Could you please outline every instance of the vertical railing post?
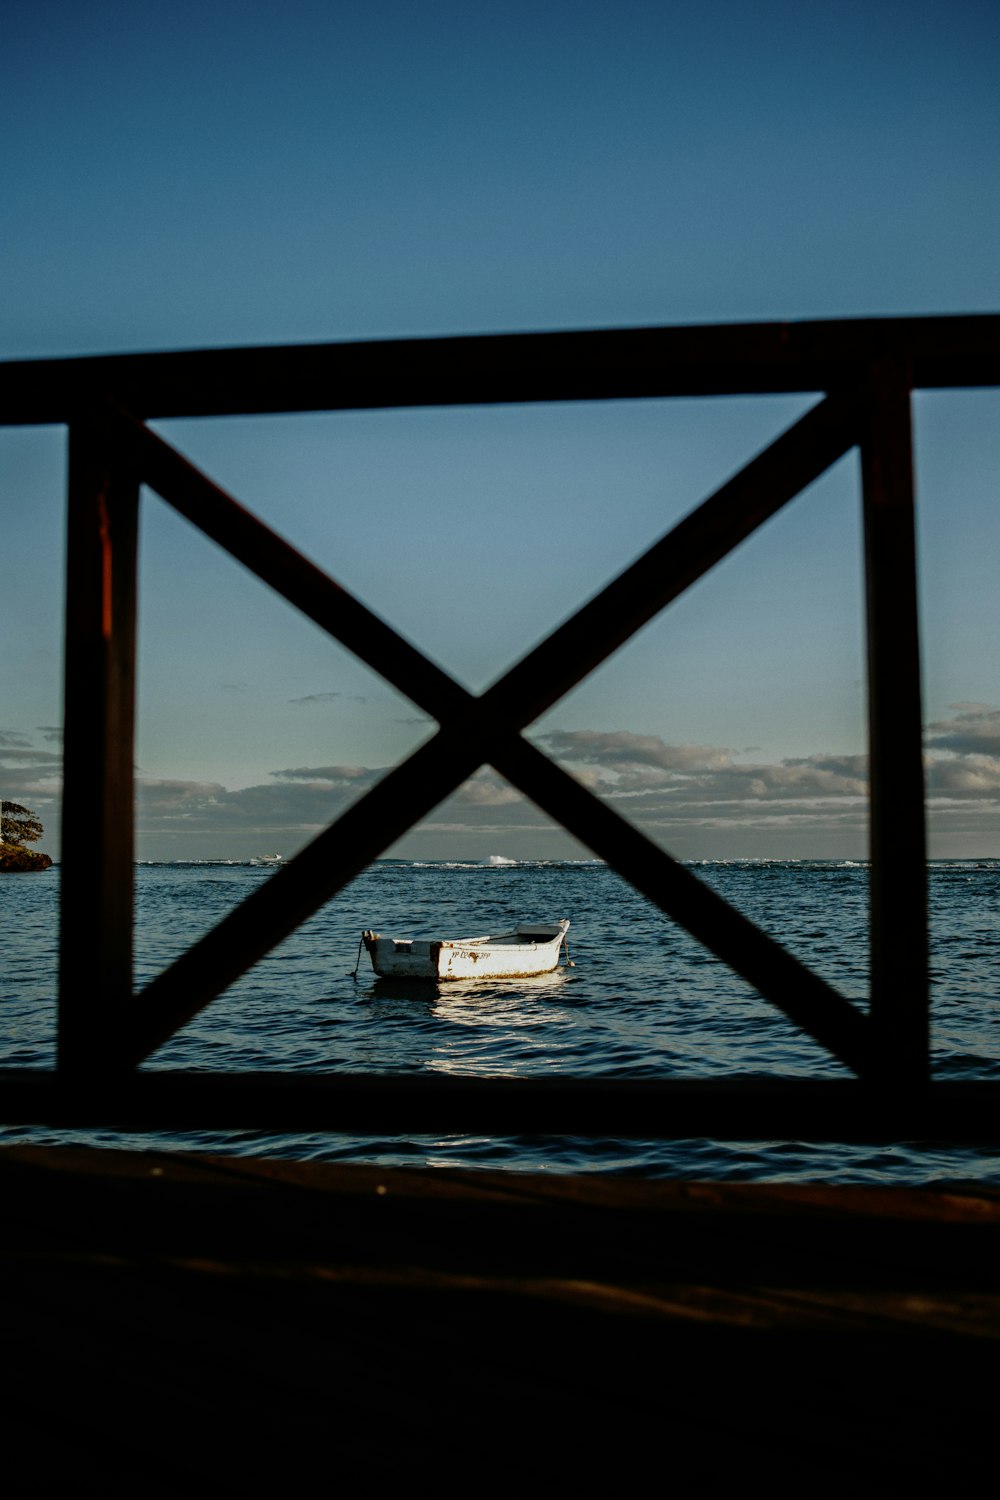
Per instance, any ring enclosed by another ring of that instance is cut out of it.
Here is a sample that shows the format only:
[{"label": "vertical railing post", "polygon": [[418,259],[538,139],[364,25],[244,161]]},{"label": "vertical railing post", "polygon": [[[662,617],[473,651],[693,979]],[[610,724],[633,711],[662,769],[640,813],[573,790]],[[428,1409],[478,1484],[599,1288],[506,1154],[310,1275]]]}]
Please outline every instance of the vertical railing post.
[{"label": "vertical railing post", "polygon": [[919,636],[909,379],[906,372],[886,362],[872,369],[862,437],[862,460],[869,692],[871,940],[871,1019],[879,1083],[890,1090],[911,1090],[929,1081],[929,1026],[927,892]]},{"label": "vertical railing post", "polygon": [[60,1068],[97,1072],[112,1062],[116,1016],[132,995],[133,860],[133,767],[137,529],[139,484],[127,434],[113,442],[109,425],[96,413],[71,423],[69,449],[65,674],[65,732],[61,870],[61,913],[58,1060]]}]

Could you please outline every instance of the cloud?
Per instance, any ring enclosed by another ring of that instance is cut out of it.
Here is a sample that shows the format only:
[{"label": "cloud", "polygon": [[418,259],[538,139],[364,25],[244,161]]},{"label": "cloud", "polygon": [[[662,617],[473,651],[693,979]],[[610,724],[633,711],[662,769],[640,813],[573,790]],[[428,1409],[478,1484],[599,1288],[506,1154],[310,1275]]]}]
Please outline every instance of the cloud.
[{"label": "cloud", "polygon": [[585,764],[596,764],[622,773],[637,768],[667,772],[686,772],[691,770],[731,765],[732,751],[715,747],[670,745],[658,736],[637,734],[626,731],[600,732],[582,730],[554,732],[543,737],[543,742],[554,757]]},{"label": "cloud", "polygon": [[625,730],[606,733],[590,731],[562,731],[542,736],[539,743],[600,795],[610,798],[639,797],[654,800],[665,807],[671,803],[702,807],[707,803],[850,797],[864,797],[867,789],[867,759],[862,756],[813,756],[787,759],[778,763],[737,763],[736,752],[727,747],[670,744],[657,736],[635,734]]},{"label": "cloud", "polygon": [[31,770],[37,771],[51,768],[51,774],[61,773],[62,763],[62,755],[55,752],[30,748],[18,748],[2,747],[0,751],[0,770],[24,774]]},{"label": "cloud", "polygon": [[[696,837],[698,832],[779,834],[791,831],[852,834],[863,843],[867,819],[868,765],[864,754],[815,754],[770,762],[730,747],[671,743],[656,735],[583,729],[555,731],[538,737],[538,744],[597,794],[664,843]],[[233,790],[213,782],[140,780],[139,807],[143,825],[211,831],[298,832],[303,838],[332,821],[387,773],[388,767],[344,764],[276,768],[266,783]],[[986,752],[1000,721],[1000,711],[981,705],[957,705],[954,719],[928,726],[927,781],[931,814],[965,824],[975,808],[983,829],[1000,820],[1000,753]],[[419,825],[437,833],[542,830],[550,821],[493,770],[483,767]]]},{"label": "cloud", "polygon": [[[290,768],[269,773],[276,779],[311,784],[317,791],[350,792],[353,797],[377,782],[388,771],[388,767],[371,768],[360,766],[335,765],[331,766]],[[489,768],[482,768],[452,795],[451,803],[472,808],[503,806],[522,801],[520,794]]]},{"label": "cloud", "polygon": [[927,726],[926,739],[929,748],[961,755],[1000,757],[1000,709],[993,709],[985,704],[952,704],[957,716],[949,721],[938,721]]},{"label": "cloud", "polygon": [[289,703],[295,705],[301,705],[332,702],[340,699],[363,704],[368,701],[367,697],[360,695],[345,695],[338,691],[329,691],[327,692],[311,694],[300,697],[289,699]]},{"label": "cloud", "polygon": [[517,805],[523,807],[528,806],[520,793],[492,771],[484,768],[463,784],[449,800],[451,807],[477,808],[493,808]]},{"label": "cloud", "polygon": [[654,783],[666,775],[685,774],[732,765],[733,753],[710,745],[671,745],[657,735],[635,735],[625,728],[611,733],[599,733],[593,729],[573,729],[545,734],[540,742],[556,760],[567,760],[575,765],[596,765],[622,787]]},{"label": "cloud", "polygon": [[[658,737],[628,732],[564,731],[541,737],[541,744],[596,793],[621,805],[631,819],[651,829],[700,821],[708,827],[722,820],[765,828],[777,819],[792,821],[813,820],[818,828],[857,814],[868,794],[868,756],[817,754],[771,762],[743,760],[732,748],[669,744]],[[977,803],[984,830],[1000,812],[1000,709],[980,703],[953,704],[953,718],[929,723],[925,735],[925,774],[929,814],[954,821],[957,805]]]},{"label": "cloud", "polygon": [[[272,772],[273,781],[232,790],[217,782],[140,778],[136,784],[138,825],[143,834],[184,831],[225,834],[238,830],[250,833],[300,833],[303,837],[329,824],[385,774],[387,767],[323,766],[290,768]],[[492,772],[483,769],[443,802],[440,812],[457,827],[491,826],[498,810],[514,808],[535,827],[541,816],[513,789]]]},{"label": "cloud", "polygon": [[290,768],[269,772],[272,777],[284,780],[324,783],[334,786],[355,785],[362,782],[371,783],[378,779],[384,772],[386,768],[368,768],[360,766],[334,765],[335,766]]},{"label": "cloud", "polygon": [[35,748],[27,735],[17,731],[0,731],[0,793],[4,801],[12,801],[27,807],[45,824],[48,834],[41,847],[45,852],[54,851],[53,840],[57,837],[59,818],[59,797],[62,773],[62,756],[56,751]]},{"label": "cloud", "polygon": [[197,814],[219,805],[220,799],[228,795],[222,784],[169,779],[141,778],[136,785],[138,803],[144,812],[169,817]]},{"label": "cloud", "polygon": [[1000,756],[967,754],[950,760],[934,759],[929,761],[927,767],[927,786],[930,794],[946,797],[973,797],[990,799],[1000,797]]},{"label": "cloud", "polygon": [[[537,737],[538,744],[581,782],[668,848],[697,858],[705,845],[723,855],[734,846],[755,854],[783,846],[808,854],[827,845],[862,853],[866,842],[868,773],[865,755],[819,753],[767,762],[758,752],[723,746],[672,743],[659,736],[634,731],[558,730]],[[331,823],[389,772],[389,766],[334,763],[275,768],[263,783],[231,789],[219,780],[136,778],[137,828],[147,847],[162,835],[164,852],[182,848],[189,834],[192,848],[223,854],[238,846],[281,846],[288,851]],[[952,716],[927,726],[925,762],[931,828],[979,843],[1000,837],[1000,710],[987,704],[954,704]],[[413,837],[424,836],[444,858],[457,841],[510,833],[540,849],[554,837],[552,821],[489,767],[482,768],[417,825]],[[0,731],[0,761],[5,797],[40,810],[51,826],[58,797],[62,760],[54,749],[36,748],[21,731]],[[59,732],[51,727],[36,732],[47,737]]]},{"label": "cloud", "polygon": [[955,718],[929,723],[925,736],[927,748],[926,767],[927,787],[932,806],[936,800],[942,807],[953,802],[977,803],[985,809],[1000,801],[1000,709],[982,703],[958,703],[951,706]]},{"label": "cloud", "polygon": [[333,820],[351,799],[325,785],[265,784],[230,790],[220,783],[142,778],[136,784],[137,823],[141,833],[167,832],[212,833],[222,838],[235,833],[259,833],[278,830],[305,833]]}]

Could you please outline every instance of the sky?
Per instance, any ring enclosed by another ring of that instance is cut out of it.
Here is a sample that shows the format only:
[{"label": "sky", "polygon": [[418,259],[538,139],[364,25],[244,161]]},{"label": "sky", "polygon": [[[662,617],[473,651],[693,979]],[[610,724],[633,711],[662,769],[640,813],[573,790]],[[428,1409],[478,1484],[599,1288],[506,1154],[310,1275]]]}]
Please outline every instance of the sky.
[{"label": "sky", "polygon": [[[618,3],[368,3],[6,0],[0,13],[0,358],[530,330],[1000,311],[1000,10],[993,3]],[[478,692],[807,409],[813,396],[359,413],[154,423],[159,433],[472,690]],[[867,847],[864,662],[857,454],[852,452],[532,727],[535,742],[680,858],[864,857]],[[144,859],[287,857],[434,730],[418,710],[147,492],[142,498],[137,747],[137,856]],[[918,393],[914,410],[930,849],[938,857],[1000,856],[999,392]],[[40,847],[58,853],[66,441],[62,428],[0,428],[0,521],[5,580],[0,597],[0,795],[31,806],[47,825]],[[486,768],[391,851],[413,858],[560,857],[587,853]]]}]

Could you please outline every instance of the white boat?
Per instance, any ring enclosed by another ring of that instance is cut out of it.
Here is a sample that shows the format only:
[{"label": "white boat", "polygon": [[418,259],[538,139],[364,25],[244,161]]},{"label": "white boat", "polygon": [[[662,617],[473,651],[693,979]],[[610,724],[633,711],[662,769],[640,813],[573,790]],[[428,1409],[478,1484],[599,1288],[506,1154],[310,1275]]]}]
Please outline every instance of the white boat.
[{"label": "white boat", "polygon": [[427,940],[387,937],[369,929],[362,933],[362,939],[377,975],[387,977],[457,980],[529,977],[546,973],[556,969],[570,921],[544,924],[523,924],[506,933],[452,940]]}]

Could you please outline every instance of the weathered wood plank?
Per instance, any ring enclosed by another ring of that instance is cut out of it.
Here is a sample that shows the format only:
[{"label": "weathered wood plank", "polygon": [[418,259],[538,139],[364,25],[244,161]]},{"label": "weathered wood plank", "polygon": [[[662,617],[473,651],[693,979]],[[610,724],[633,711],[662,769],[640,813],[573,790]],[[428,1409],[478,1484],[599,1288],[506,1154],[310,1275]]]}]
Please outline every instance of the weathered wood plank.
[{"label": "weathered wood plank", "polygon": [[807,1477],[811,1493],[880,1495],[900,1486],[992,1479],[996,1357],[1000,1341],[1000,1201],[972,1192],[629,1182],[498,1173],[421,1172],[230,1159],[18,1148],[0,1153],[0,1203],[6,1230],[0,1294],[10,1381],[4,1416],[18,1440],[7,1445],[3,1476],[12,1493],[63,1493],[85,1472],[103,1492],[161,1495],[314,1487],[318,1460],[331,1483],[411,1482],[415,1468],[448,1494],[486,1474],[519,1483],[637,1482],[681,1464],[737,1488],[755,1474],[790,1491]]},{"label": "weathered wood plank", "polygon": [[851,1079],[791,1079],[767,1077],[602,1080],[555,1076],[511,1079],[423,1075],[382,1075],[261,1072],[222,1073],[152,1070],[91,1079],[32,1069],[0,1069],[3,1121],[66,1128],[108,1125],[131,1130],[265,1129],[286,1133],[347,1133],[361,1136],[466,1134],[643,1139],[789,1140],[859,1142],[928,1141],[985,1146],[1000,1143],[1000,1082],[934,1082],[923,1094],[898,1096]]},{"label": "weathered wood plank", "polygon": [[859,384],[874,361],[887,356],[909,364],[916,388],[1000,385],[1000,315],[974,315],[589,330],[151,353],[0,363],[0,424],[67,422],[82,403],[104,393],[145,418],[416,406],[842,390]]},{"label": "weathered wood plank", "polygon": [[113,439],[97,416],[74,423],[70,436],[64,694],[65,731],[62,812],[59,1061],[62,1067],[103,1067],[107,1040],[132,993],[134,705],[138,480],[132,443]]},{"label": "weathered wood plank", "polygon": [[869,389],[862,457],[867,621],[870,778],[871,1019],[878,1066],[886,1087],[920,1087],[929,1081],[929,964],[920,659],[909,383],[906,370],[883,363],[874,369]]}]

